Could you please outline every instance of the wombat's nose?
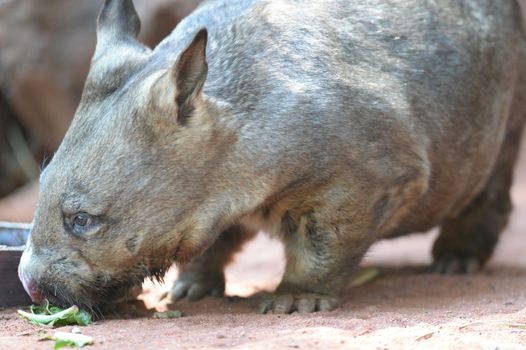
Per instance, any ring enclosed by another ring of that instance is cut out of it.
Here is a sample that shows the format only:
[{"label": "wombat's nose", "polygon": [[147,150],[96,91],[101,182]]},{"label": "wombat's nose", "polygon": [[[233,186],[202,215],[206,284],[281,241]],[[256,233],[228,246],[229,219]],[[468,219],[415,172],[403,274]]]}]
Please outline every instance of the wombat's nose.
[{"label": "wombat's nose", "polygon": [[31,276],[28,272],[29,260],[30,253],[24,252],[21,259],[18,271],[19,278],[22,283],[23,287],[34,303],[41,303],[44,299],[42,295],[38,290],[38,286],[35,280]]},{"label": "wombat's nose", "polygon": [[26,278],[21,272],[19,269],[19,277],[25,290],[30,297],[33,302],[37,304],[39,304],[43,301],[44,297],[43,296],[38,290],[37,284],[34,280],[30,278]]}]

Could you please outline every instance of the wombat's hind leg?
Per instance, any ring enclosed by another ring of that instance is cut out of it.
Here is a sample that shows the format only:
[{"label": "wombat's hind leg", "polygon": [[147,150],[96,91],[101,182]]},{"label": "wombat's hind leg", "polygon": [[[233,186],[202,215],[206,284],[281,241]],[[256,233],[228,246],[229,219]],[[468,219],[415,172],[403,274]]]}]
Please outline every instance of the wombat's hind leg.
[{"label": "wombat's hind leg", "polygon": [[485,188],[471,204],[456,218],[445,221],[441,227],[441,232],[434,244],[433,251],[434,262],[433,271],[447,274],[454,273],[471,273],[482,267],[490,258],[497,243],[500,234],[506,225],[512,208],[510,196],[510,190],[512,182],[513,170],[520,148],[520,142],[526,116],[526,80],[519,90],[512,107],[505,140],[503,144],[491,178]]},{"label": "wombat's hind leg", "polygon": [[445,221],[441,227],[441,232],[434,244],[433,249],[434,265],[433,272],[448,274],[457,273],[472,273],[480,269],[490,258],[498,240],[500,233],[506,225],[511,208],[509,193],[509,186],[511,182],[511,176],[507,179],[498,169],[488,185],[478,197],[463,211],[459,217]]},{"label": "wombat's hind leg", "polygon": [[231,260],[233,254],[239,250],[244,242],[254,237],[255,233],[240,227],[234,226],[223,233],[213,245],[201,255],[180,269],[179,275],[177,280],[172,287],[171,296],[172,300],[176,301],[186,296],[189,300],[196,301],[201,299],[208,295],[215,296],[222,296],[225,289],[225,283],[224,268]]},{"label": "wombat's hind leg", "polygon": [[507,175],[502,174],[498,169],[496,173],[482,193],[456,218],[447,220],[442,224],[440,234],[433,246],[433,253],[434,261],[433,272],[448,274],[457,273],[471,273],[476,271],[484,265],[491,256],[498,240],[500,233],[506,225],[511,209],[511,204],[509,194],[509,189],[511,182],[511,172]]}]

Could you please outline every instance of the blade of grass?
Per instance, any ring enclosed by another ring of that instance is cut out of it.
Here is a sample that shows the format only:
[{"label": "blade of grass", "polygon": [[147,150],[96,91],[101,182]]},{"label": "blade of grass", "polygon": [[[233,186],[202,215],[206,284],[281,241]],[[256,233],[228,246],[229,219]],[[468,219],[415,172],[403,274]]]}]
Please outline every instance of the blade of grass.
[{"label": "blade of grass", "polygon": [[378,277],[380,273],[380,270],[376,268],[366,268],[357,273],[351,282],[351,286],[359,286],[364,285],[370,282]]}]

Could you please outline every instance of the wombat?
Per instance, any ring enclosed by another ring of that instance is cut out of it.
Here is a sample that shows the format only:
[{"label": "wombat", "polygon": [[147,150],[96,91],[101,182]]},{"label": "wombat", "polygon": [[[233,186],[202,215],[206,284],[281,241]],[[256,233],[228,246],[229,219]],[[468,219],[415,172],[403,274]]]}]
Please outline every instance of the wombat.
[{"label": "wombat", "polygon": [[153,51],[136,40],[140,24],[131,0],[107,0],[98,19],[97,44],[80,105],[61,146],[41,176],[41,192],[30,239],[19,266],[20,277],[35,302],[45,297],[56,303],[75,303],[89,307],[109,302],[146,277],[160,277],[173,262],[181,264],[181,274],[172,291],[173,299],[221,295],[224,290],[224,267],[241,245],[261,229],[283,240],[287,259],[285,274],[273,297],[264,303],[259,311],[280,313],[324,311],[336,307],[338,296],[368,248],[377,240],[440,227],[442,232],[433,246],[434,270],[443,273],[469,273],[483,266],[490,257],[511,210],[509,191],[526,113],[526,40],[518,3],[513,0],[424,0],[394,1],[370,0],[220,0],[207,2],[179,24]]}]

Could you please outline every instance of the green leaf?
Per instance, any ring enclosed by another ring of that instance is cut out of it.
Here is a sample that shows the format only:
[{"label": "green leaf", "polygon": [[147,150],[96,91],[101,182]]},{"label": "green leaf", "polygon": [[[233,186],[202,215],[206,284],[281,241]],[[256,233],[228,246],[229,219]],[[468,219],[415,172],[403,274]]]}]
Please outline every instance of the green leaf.
[{"label": "green leaf", "polygon": [[55,306],[51,306],[47,300],[45,300],[42,306],[30,306],[31,314],[22,310],[18,310],[18,314],[29,321],[31,323],[37,325],[44,325],[54,327],[77,324],[82,326],[86,326],[92,322],[91,315],[85,311],[80,309],[75,305],[65,310]]},{"label": "green leaf", "polygon": [[54,344],[54,349],[59,349],[67,346],[70,347],[76,347],[76,343],[74,341],[68,340],[56,340]]},{"label": "green leaf", "polygon": [[91,314],[90,314],[84,310],[79,310],[79,311],[74,317],[75,320],[78,325],[82,326],[86,326],[92,323],[92,318]]},{"label": "green leaf", "polygon": [[55,346],[56,347],[58,342],[60,347],[66,346],[75,347],[82,347],[93,344],[94,341],[92,337],[86,335],[74,333],[60,332],[56,332],[51,338],[56,341]]},{"label": "green leaf", "polygon": [[44,315],[48,315],[52,314],[50,310],[49,309],[49,301],[46,299],[45,298],[43,305],[39,306],[35,305],[31,305],[30,309],[31,313],[36,314]]},{"label": "green leaf", "polygon": [[56,333],[52,335],[46,334],[41,340],[55,340],[54,349],[59,349],[63,347],[71,347],[76,348],[83,347],[87,345],[91,345],[94,343],[94,339],[90,336],[78,333],[58,332],[54,332]]},{"label": "green leaf", "polygon": [[177,310],[168,310],[170,311],[160,312],[155,312],[153,316],[154,318],[163,319],[168,319],[179,318],[183,316],[181,311]]},{"label": "green leaf", "polygon": [[48,313],[51,314],[55,314],[62,311],[64,309],[54,306],[52,306],[48,308]]}]

